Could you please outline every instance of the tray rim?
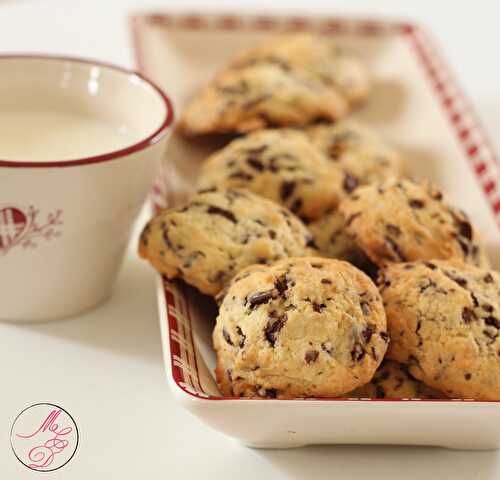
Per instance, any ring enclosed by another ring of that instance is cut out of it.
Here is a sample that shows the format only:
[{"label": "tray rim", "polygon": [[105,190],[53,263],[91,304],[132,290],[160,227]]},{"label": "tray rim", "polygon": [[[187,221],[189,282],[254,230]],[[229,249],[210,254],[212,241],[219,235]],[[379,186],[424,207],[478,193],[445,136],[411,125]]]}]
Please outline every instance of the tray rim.
[{"label": "tray rim", "polygon": [[[148,73],[143,60],[142,30],[151,25],[160,25],[165,28],[197,31],[207,29],[214,31],[233,31],[243,28],[250,30],[271,33],[277,29],[291,31],[318,31],[322,34],[333,35],[354,33],[364,35],[399,34],[408,40],[438,100],[471,168],[471,172],[478,182],[500,230],[500,195],[497,191],[498,173],[492,178],[490,171],[500,168],[500,162],[489,138],[472,104],[460,86],[454,74],[430,34],[419,25],[410,21],[387,20],[371,17],[357,17],[256,14],[215,12],[206,13],[165,11],[131,15],[130,22],[134,54],[137,70],[147,78]],[[323,397],[285,399],[267,399],[218,396],[204,393],[200,381],[188,302],[184,302],[188,321],[187,334],[191,343],[193,361],[186,366],[179,355],[182,346],[179,337],[177,312],[180,307],[181,294],[176,284],[157,273],[157,287],[159,314],[165,365],[171,375],[168,379],[183,393],[198,401],[225,401],[243,403],[267,401],[307,404],[316,404],[325,402],[385,404],[395,403],[399,404],[468,405],[500,404],[498,400],[446,399],[382,399],[341,397],[337,398]],[[170,201],[170,190],[167,177],[162,175],[150,191],[153,210],[164,208]],[[185,383],[186,369],[188,377],[195,377],[202,393]],[[185,291],[181,284],[180,291]],[[168,331],[168,339],[164,337]]]}]

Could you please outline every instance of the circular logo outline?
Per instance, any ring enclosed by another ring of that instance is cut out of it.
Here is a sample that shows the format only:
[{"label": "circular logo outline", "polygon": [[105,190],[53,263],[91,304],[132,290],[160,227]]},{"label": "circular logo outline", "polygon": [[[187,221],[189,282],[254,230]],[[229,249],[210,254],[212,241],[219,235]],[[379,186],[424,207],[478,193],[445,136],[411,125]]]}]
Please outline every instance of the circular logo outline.
[{"label": "circular logo outline", "polygon": [[[62,407],[53,403],[47,402],[37,402],[37,403],[30,405],[22,410],[15,418],[12,424],[10,431],[10,439],[9,437],[12,452],[20,463],[30,470],[42,473],[47,472],[52,472],[57,470],[63,467],[69,463],[73,458],[77,452],[80,441],[79,436],[79,430],[76,422],[72,415],[68,411]],[[71,420],[75,428],[76,432],[76,444],[72,453],[70,457],[61,465],[55,468],[46,470],[41,470],[32,468],[28,465],[20,458],[15,449],[12,439],[14,427],[17,421],[23,413],[32,408],[40,405],[45,405],[53,407],[59,409],[67,415]]]}]

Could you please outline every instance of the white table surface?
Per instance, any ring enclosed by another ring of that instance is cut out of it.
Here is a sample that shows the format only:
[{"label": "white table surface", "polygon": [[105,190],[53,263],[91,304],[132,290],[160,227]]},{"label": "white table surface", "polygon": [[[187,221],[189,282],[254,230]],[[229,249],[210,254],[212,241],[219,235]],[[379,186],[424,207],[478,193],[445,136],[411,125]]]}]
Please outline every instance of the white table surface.
[{"label": "white table surface", "polygon": [[[167,385],[163,368],[152,271],[131,252],[122,270],[113,298],[93,312],[69,321],[40,325],[0,325],[0,478],[4,480],[45,477],[71,479],[106,478],[198,478],[217,479],[235,476],[240,479],[270,478],[277,479],[294,478],[390,479],[403,478],[500,479],[500,452],[461,452],[430,448],[319,446],[286,451],[262,451],[248,449],[210,429],[176,405]],[[0,0],[0,53],[31,51],[89,56],[131,66],[133,61],[126,18],[130,12],[145,9],[148,5],[195,10],[205,9],[263,11],[271,7],[278,13],[296,12],[393,16],[407,18],[422,23],[434,33],[486,125],[498,150],[500,146],[500,70],[497,50],[500,43],[499,9],[492,0],[477,0],[473,2],[380,0],[292,1],[222,1],[212,2],[116,0],[87,0],[79,2],[64,0]],[[24,407],[40,401],[54,402],[68,409],[76,419],[80,430],[81,442],[75,458],[61,470],[44,474],[30,471],[19,463],[10,450],[9,431],[13,419]]]}]

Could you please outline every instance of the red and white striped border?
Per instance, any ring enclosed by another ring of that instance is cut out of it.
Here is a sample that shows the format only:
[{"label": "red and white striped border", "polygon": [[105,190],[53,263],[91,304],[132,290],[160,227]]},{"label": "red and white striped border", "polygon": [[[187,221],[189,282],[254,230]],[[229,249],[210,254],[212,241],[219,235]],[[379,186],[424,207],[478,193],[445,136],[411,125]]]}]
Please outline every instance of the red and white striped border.
[{"label": "red and white striped border", "polygon": [[[143,29],[152,26],[170,29],[227,31],[243,30],[268,32],[291,31],[309,31],[329,35],[378,35],[391,34],[402,35],[408,39],[424,70],[471,165],[473,172],[480,184],[497,222],[500,227],[500,194],[497,189],[499,163],[489,140],[470,103],[428,35],[419,27],[410,23],[360,19],[254,16],[182,14],[183,15],[150,14],[131,18],[137,67],[143,73],[148,75],[143,62],[142,37]],[[183,287],[163,279],[171,355],[171,366],[175,382],[185,393],[201,399],[214,400],[229,400],[227,397],[209,395],[203,390],[198,369],[189,306]],[[174,200],[168,184],[168,178],[165,174],[154,186],[151,195],[156,210],[163,208]],[[412,402],[453,402],[481,403],[474,400],[431,400],[409,399],[388,400],[382,399],[344,399],[318,398],[309,400],[329,401]]]},{"label": "red and white striped border", "polygon": [[235,31],[245,30],[250,31],[275,32],[280,30],[287,31],[312,31],[322,34],[346,34],[379,35],[383,33],[405,33],[414,27],[410,24],[402,22],[389,22],[363,19],[296,17],[256,16],[214,15],[184,14],[179,15],[159,14],[150,14],[142,16],[134,17],[133,20],[146,25],[171,29],[194,30]]},{"label": "red and white striped border", "polygon": [[420,29],[414,28],[408,36],[438,97],[452,127],[470,163],[474,173],[481,186],[495,218],[496,222],[500,225],[500,194],[497,187],[499,176],[498,165],[498,159],[486,134],[470,102],[462,91],[446,63],[429,37]]}]

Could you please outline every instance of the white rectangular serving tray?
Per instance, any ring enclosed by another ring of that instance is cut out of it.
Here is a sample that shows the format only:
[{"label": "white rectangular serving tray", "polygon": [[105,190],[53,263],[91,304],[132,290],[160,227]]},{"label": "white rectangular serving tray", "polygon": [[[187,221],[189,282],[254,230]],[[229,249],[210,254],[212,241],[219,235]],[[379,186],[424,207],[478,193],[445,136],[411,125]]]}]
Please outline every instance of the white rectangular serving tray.
[{"label": "white rectangular serving tray", "polygon": [[[495,155],[471,107],[427,35],[418,26],[408,23],[353,19],[180,14],[160,14],[137,15],[131,20],[138,68],[171,94],[178,113],[188,98],[202,86],[237,52],[272,34],[283,31],[313,31],[332,37],[340,44],[353,49],[363,57],[373,73],[374,91],[369,103],[354,116],[377,129],[403,153],[410,174],[417,178],[428,178],[441,187],[449,199],[469,213],[481,232],[495,267],[500,266],[500,196],[497,189],[499,173]],[[237,439],[249,446],[275,448],[293,447],[311,444],[377,444],[430,445],[464,449],[500,448],[500,403],[460,400],[296,399],[292,400],[223,398],[214,380],[215,355],[210,342],[216,313],[213,303],[180,282],[170,282],[158,276],[158,295],[162,340],[167,377],[174,393],[182,405],[213,428]],[[153,200],[156,209],[176,203],[190,192],[201,160],[217,146],[217,141],[188,141],[174,132],[167,151],[162,180],[154,187]]]}]

